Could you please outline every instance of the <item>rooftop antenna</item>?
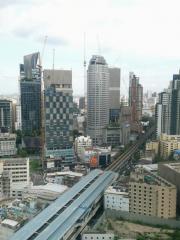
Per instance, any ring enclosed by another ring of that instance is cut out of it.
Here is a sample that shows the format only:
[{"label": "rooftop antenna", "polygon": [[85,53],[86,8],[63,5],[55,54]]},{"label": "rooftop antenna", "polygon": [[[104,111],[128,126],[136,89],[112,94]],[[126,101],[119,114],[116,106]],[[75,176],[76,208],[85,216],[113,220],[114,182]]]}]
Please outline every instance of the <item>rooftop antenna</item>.
[{"label": "rooftop antenna", "polygon": [[84,68],[84,96],[86,100],[86,89],[87,91],[86,86],[87,88],[86,83],[86,33],[84,33],[84,60],[83,64]]},{"label": "rooftop antenna", "polygon": [[48,36],[46,35],[44,38],[43,49],[42,47],[41,56],[41,61],[40,65],[42,66],[43,59],[46,45],[47,43]]},{"label": "rooftop antenna", "polygon": [[97,49],[98,55],[101,55],[101,47],[100,42],[99,35],[97,35]]},{"label": "rooftop antenna", "polygon": [[55,58],[55,49],[53,49],[53,64],[52,68],[54,72],[54,68]]},{"label": "rooftop antenna", "polygon": [[55,67],[54,69],[55,61],[55,49],[53,49],[53,59],[52,72],[52,78],[54,84],[54,71]]}]

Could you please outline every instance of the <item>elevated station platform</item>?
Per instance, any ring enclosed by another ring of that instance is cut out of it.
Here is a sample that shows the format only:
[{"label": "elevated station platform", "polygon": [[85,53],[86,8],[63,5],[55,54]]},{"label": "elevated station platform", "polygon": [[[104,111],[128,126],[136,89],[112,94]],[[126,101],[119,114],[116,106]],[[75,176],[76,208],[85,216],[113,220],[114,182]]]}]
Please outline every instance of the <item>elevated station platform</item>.
[{"label": "elevated station platform", "polygon": [[71,240],[76,239],[76,237],[82,230],[88,222],[95,214],[102,203],[101,201],[103,194],[104,190],[113,182],[116,177],[116,174],[110,171],[104,172],[96,169],[84,177],[76,184],[62,195],[34,218],[15,233],[10,239],[11,240]]}]

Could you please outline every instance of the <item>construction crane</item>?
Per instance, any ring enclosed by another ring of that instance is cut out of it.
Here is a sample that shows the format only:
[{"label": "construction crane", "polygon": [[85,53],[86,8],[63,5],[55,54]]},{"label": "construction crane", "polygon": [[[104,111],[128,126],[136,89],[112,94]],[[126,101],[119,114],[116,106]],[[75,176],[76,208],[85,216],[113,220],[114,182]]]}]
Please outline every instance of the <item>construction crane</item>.
[{"label": "construction crane", "polygon": [[84,92],[85,102],[86,100],[86,35],[84,32],[84,60],[83,64],[84,70]]},{"label": "construction crane", "polygon": [[40,63],[41,65],[41,157],[42,169],[44,169],[45,152],[45,130],[44,113],[44,90],[43,73],[43,68],[42,66],[44,54],[48,36],[45,36],[42,50],[41,55],[41,59],[40,57],[41,61]]}]

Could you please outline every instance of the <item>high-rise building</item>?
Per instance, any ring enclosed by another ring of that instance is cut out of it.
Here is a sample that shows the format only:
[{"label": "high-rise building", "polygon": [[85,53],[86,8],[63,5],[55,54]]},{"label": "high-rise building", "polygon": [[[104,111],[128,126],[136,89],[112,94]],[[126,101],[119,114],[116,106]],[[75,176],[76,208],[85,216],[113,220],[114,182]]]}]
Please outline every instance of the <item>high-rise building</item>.
[{"label": "high-rise building", "polygon": [[79,100],[79,108],[80,110],[84,110],[86,106],[85,105],[85,97],[80,97]]},{"label": "high-rise building", "polygon": [[7,99],[0,99],[0,132],[4,133],[8,132],[12,132],[12,101]]},{"label": "high-rise building", "polygon": [[107,126],[109,122],[109,69],[104,57],[96,55],[93,55],[89,63],[87,74],[87,129],[88,135],[92,138],[94,146],[95,145],[101,145],[103,141],[103,128]]},{"label": "high-rise building", "polygon": [[133,122],[137,122],[141,120],[142,116],[143,98],[143,88],[141,84],[139,84],[139,77],[135,77],[137,76],[132,72],[130,72],[129,77],[129,106],[131,107],[132,111],[132,120]]},{"label": "high-rise building", "polygon": [[109,68],[109,117],[110,123],[117,122],[119,122],[120,106],[120,68]]},{"label": "high-rise building", "polygon": [[170,134],[172,135],[174,134],[179,135],[180,133],[180,74],[174,74],[173,77],[172,88],[172,92],[171,109],[171,121]]},{"label": "high-rise building", "polygon": [[156,132],[157,138],[159,138],[162,132],[171,135],[180,135],[180,123],[179,125],[180,119],[180,74],[173,74],[173,79],[170,83],[170,84],[169,88],[159,94],[159,100],[157,104],[156,105]]},{"label": "high-rise building", "polygon": [[156,105],[156,110],[155,114],[156,118],[156,136],[159,138],[161,134],[161,133],[165,133],[169,134],[170,133],[170,129],[171,111],[171,106],[170,108],[171,102],[171,94],[170,89],[169,89],[162,92],[159,95],[159,101]]},{"label": "high-rise building", "polygon": [[41,123],[41,73],[40,58],[40,54],[38,53],[34,53],[23,57],[25,58],[24,59],[24,63],[20,65],[20,91],[21,107],[22,129],[23,133],[26,135],[38,134],[40,133]]},{"label": "high-rise building", "polygon": [[45,146],[46,158],[51,156],[56,157],[60,160],[59,161],[67,163],[74,161],[73,140],[73,133],[72,135],[73,127],[73,107],[72,84],[72,70],[44,70],[43,74],[44,82],[44,115],[45,137]]}]

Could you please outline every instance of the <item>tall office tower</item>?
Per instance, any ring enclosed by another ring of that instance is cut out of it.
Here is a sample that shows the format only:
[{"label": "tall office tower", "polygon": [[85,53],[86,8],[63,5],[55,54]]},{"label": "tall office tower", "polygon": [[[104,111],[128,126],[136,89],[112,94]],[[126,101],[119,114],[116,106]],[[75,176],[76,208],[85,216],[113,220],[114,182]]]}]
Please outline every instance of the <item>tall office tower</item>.
[{"label": "tall office tower", "polygon": [[22,130],[25,135],[40,134],[41,122],[41,73],[40,58],[40,54],[38,53],[34,53],[23,57],[25,58],[24,59],[24,63],[20,65],[20,91],[21,107],[22,129]]},{"label": "tall office tower", "polygon": [[57,157],[61,162],[66,163],[70,163],[74,161],[73,140],[73,133],[72,135],[73,127],[73,112],[72,79],[72,70],[44,70],[43,74],[44,82],[44,105],[45,109],[44,114],[45,136],[45,152],[47,158],[51,156]]},{"label": "tall office tower", "polygon": [[12,132],[12,101],[7,99],[0,99],[0,132],[4,133],[9,132],[9,133]]},{"label": "tall office tower", "polygon": [[171,108],[171,121],[170,134],[173,135],[179,135],[180,133],[180,74],[174,74],[173,76],[172,87],[172,91]]},{"label": "tall office tower", "polygon": [[170,83],[170,85],[168,89],[163,92],[162,91],[159,95],[159,101],[156,105],[156,128],[157,138],[159,137],[161,133],[165,133],[171,135],[180,135],[180,84],[180,74],[173,74],[173,79]]},{"label": "tall office tower", "polygon": [[159,138],[162,132],[163,133],[170,134],[170,129],[171,111],[171,90],[169,89],[165,91],[160,93],[159,96],[159,100],[157,104],[156,105],[155,118],[156,116],[156,137]]},{"label": "tall office tower", "polygon": [[120,68],[109,68],[109,117],[110,123],[117,122],[119,121],[120,105]]},{"label": "tall office tower", "polygon": [[139,77],[135,77],[137,76],[132,72],[130,72],[129,77],[129,105],[132,109],[132,120],[133,122],[137,122],[141,120],[142,116],[143,98],[143,88],[141,84],[139,84]]},{"label": "tall office tower", "polygon": [[80,110],[84,110],[85,108],[85,97],[80,97],[79,100],[79,108]]},{"label": "tall office tower", "polygon": [[101,145],[103,141],[103,128],[107,126],[109,122],[109,71],[108,66],[103,56],[93,55],[89,63],[87,74],[87,131],[92,140],[94,145]]}]

